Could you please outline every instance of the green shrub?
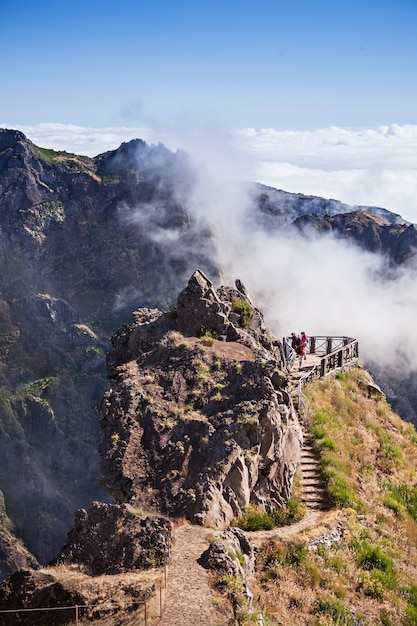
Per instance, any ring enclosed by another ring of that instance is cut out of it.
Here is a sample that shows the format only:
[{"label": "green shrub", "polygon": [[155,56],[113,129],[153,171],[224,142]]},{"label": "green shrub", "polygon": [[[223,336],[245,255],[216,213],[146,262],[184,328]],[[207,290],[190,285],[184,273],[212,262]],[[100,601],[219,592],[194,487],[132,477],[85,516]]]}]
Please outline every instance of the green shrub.
[{"label": "green shrub", "polygon": [[362,510],[363,506],[355,491],[349,486],[346,476],[337,468],[328,465],[324,470],[324,471],[330,503],[334,506],[340,508],[353,508],[356,510]]},{"label": "green shrub", "polygon": [[272,514],[276,526],[283,526],[292,524],[301,520],[305,516],[306,512],[305,508],[298,502],[296,498],[292,497],[287,501],[285,508],[279,509],[275,509]]},{"label": "green shrub", "polygon": [[[406,614],[408,618],[409,619],[405,622],[406,626],[417,626],[417,608],[413,605],[408,605],[406,609]],[[394,622],[391,623],[394,624]]]},{"label": "green shrub", "polygon": [[384,499],[383,503],[385,506],[393,511],[397,514],[398,514],[403,510],[404,506],[403,504],[393,497],[392,496],[388,496]]},{"label": "green shrub", "polygon": [[289,543],[285,545],[272,546],[268,548],[268,551],[264,559],[264,564],[265,568],[269,568],[271,566],[279,565],[284,566],[295,565],[299,565],[303,562],[306,562],[309,554],[307,546],[303,541],[299,543]]},{"label": "green shrub", "polygon": [[237,297],[232,297],[232,311],[240,315],[239,325],[244,328],[249,324],[249,320],[253,318],[253,312],[252,308],[249,303],[242,300]]},{"label": "green shrub", "polygon": [[257,510],[254,506],[249,506],[244,511],[241,517],[236,520],[232,520],[231,525],[236,526],[246,531],[271,530],[275,525],[274,518],[267,512]]},{"label": "green shrub", "polygon": [[237,575],[228,574],[224,574],[219,577],[218,583],[222,586],[225,586],[229,592],[235,594],[239,594],[244,593],[245,587],[243,581],[241,577]]},{"label": "green shrub", "polygon": [[324,598],[316,600],[316,606],[312,609],[313,614],[321,614],[326,615],[332,619],[335,624],[342,624],[345,626],[353,626],[356,620],[350,611],[339,601],[333,598]]},{"label": "green shrub", "polygon": [[355,559],[358,565],[367,570],[379,569],[383,572],[393,572],[393,560],[381,550],[380,546],[371,545],[368,541],[357,539],[350,543],[355,553]]},{"label": "green shrub", "polygon": [[[417,522],[417,488],[409,485],[403,484],[398,485],[389,485],[390,492],[393,499],[405,507],[407,511],[413,520]],[[393,508],[392,506],[389,508]]]},{"label": "green shrub", "polygon": [[252,505],[248,506],[244,511],[241,517],[235,520],[232,520],[231,525],[236,526],[244,530],[248,531],[269,530],[277,526],[282,526],[289,525],[298,521],[305,516],[305,508],[294,498],[290,498],[287,502],[285,507],[277,509],[269,513],[258,509]]},{"label": "green shrub", "polygon": [[287,548],[286,563],[290,565],[298,565],[304,561],[305,561],[308,555],[308,549],[305,543],[301,542],[302,543],[292,543],[288,544]]}]

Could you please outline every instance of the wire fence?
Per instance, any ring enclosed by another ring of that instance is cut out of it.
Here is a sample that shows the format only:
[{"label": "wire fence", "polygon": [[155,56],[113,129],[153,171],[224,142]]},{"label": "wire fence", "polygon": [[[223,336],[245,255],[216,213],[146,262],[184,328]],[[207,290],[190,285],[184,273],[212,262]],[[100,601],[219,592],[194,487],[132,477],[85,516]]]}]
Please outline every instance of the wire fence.
[{"label": "wire fence", "polygon": [[[45,619],[49,613],[51,621],[47,624],[61,626],[80,625],[90,623],[91,612],[95,610],[100,612],[104,619],[116,614],[122,610],[125,614],[127,610],[130,614],[134,612],[135,626],[149,626],[151,619],[162,617],[163,603],[163,595],[167,585],[167,564],[164,565],[163,579],[152,594],[144,600],[131,602],[127,608],[120,609],[109,606],[107,610],[105,603],[95,604],[78,604],[66,606],[55,606],[31,608],[9,609],[0,609],[0,626],[34,626],[47,623]],[[67,616],[61,614],[67,611]]]}]

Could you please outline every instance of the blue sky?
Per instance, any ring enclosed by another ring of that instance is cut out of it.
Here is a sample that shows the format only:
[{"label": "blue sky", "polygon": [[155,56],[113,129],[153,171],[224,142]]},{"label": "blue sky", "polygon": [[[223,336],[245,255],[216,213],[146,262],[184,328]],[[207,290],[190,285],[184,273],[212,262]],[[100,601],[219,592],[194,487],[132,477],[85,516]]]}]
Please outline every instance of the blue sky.
[{"label": "blue sky", "polygon": [[222,174],[258,181],[288,191],[331,197],[351,204],[378,205],[401,214],[408,221],[417,221],[417,0],[283,1],[214,0],[207,2],[144,0],[50,2],[46,0],[5,0],[0,7],[0,70],[1,82],[0,127],[19,128],[37,145],[91,155],[117,148],[123,142],[139,136],[150,143],[162,142],[172,149],[179,147],[218,166]]},{"label": "blue sky", "polygon": [[354,128],[392,124],[417,124],[417,2],[413,0],[352,0],[346,3],[325,0],[289,2],[264,0],[250,2],[230,0],[205,2],[145,0],[111,2],[92,0],[65,2],[15,0],[1,5],[0,59],[2,91],[0,119],[17,124],[52,122],[92,126],[145,125],[186,120],[189,124],[215,123],[228,128],[314,129],[333,125]]},{"label": "blue sky", "polygon": [[[294,2],[279,0],[212,0],[208,2],[182,0],[84,1],[4,0],[0,4],[0,127],[19,128],[37,145],[94,156],[136,137],[188,150],[211,173],[194,209],[203,211],[224,244],[232,281],[238,275],[254,294],[263,291],[270,318],[286,332],[303,327],[317,333],[344,334],[360,338],[364,353],[391,359],[398,345],[407,345],[409,362],[417,369],[417,342],[408,340],[417,309],[415,267],[387,287],[368,280],[379,272],[375,259],[329,241],[327,252],[314,244],[294,247],[290,242],[267,241],[258,234],[241,232],[241,204],[222,184],[222,177],[255,180],[279,189],[341,200],[345,203],[382,206],[417,224],[417,0],[301,0]],[[317,289],[317,275],[328,289]],[[301,292],[309,307],[299,306]],[[343,320],[338,303],[345,302]]]}]

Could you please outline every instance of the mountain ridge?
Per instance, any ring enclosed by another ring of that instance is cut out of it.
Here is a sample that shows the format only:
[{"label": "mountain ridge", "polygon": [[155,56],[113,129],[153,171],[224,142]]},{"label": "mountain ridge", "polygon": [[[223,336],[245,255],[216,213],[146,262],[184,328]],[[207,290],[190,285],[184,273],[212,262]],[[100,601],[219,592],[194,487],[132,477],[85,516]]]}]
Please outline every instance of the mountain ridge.
[{"label": "mountain ridge", "polygon": [[[92,158],[39,148],[18,131],[4,129],[0,131],[0,259],[2,271],[0,281],[0,423],[4,437],[0,459],[0,475],[6,510],[15,531],[35,557],[45,564],[57,551],[72,521],[73,510],[105,497],[98,483],[98,447],[99,431],[96,407],[108,385],[105,369],[105,354],[110,350],[109,338],[137,307],[168,309],[196,266],[220,285],[222,270],[217,243],[205,220],[199,221],[191,212],[186,200],[197,174],[188,156],[182,150],[173,153],[162,145],[149,146],[140,138],[123,144],[117,149]],[[318,212],[337,210],[337,202],[291,194],[254,184],[254,214],[272,233],[293,222],[292,215],[313,205]],[[372,233],[377,238],[381,215],[378,208]],[[390,227],[399,228],[395,214]],[[10,476],[10,468],[19,468],[19,472]],[[406,408],[412,420],[414,408]],[[3,574],[11,572],[6,565]]]}]

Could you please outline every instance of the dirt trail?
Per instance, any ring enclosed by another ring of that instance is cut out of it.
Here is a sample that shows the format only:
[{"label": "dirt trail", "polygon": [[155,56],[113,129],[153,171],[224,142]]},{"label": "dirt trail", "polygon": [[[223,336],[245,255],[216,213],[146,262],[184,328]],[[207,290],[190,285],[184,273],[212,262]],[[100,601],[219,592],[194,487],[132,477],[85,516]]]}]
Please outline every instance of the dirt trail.
[{"label": "dirt trail", "polygon": [[[164,606],[162,617],[152,620],[152,626],[223,626],[228,623],[227,618],[216,610],[208,580],[208,572],[198,564],[198,560],[209,544],[215,531],[186,523],[174,529],[173,538],[173,544],[167,578],[167,588],[165,592]],[[292,525],[267,531],[247,532],[246,535],[251,543],[258,546],[269,539],[274,538],[286,539],[309,534],[315,535],[322,531],[324,526],[334,518],[334,512],[328,512],[314,508],[307,508],[307,513],[303,519]],[[293,369],[290,383],[293,393],[296,393],[299,378],[307,372],[317,362],[317,358],[309,354],[305,363],[300,371],[297,364]]]},{"label": "dirt trail", "polygon": [[198,559],[208,546],[213,537],[213,531],[186,523],[174,530],[170,563],[168,568],[167,585],[163,613],[161,618],[152,622],[155,626],[213,626],[221,624],[221,616],[216,610],[212,601],[212,594],[208,582],[208,571],[198,564]]}]

